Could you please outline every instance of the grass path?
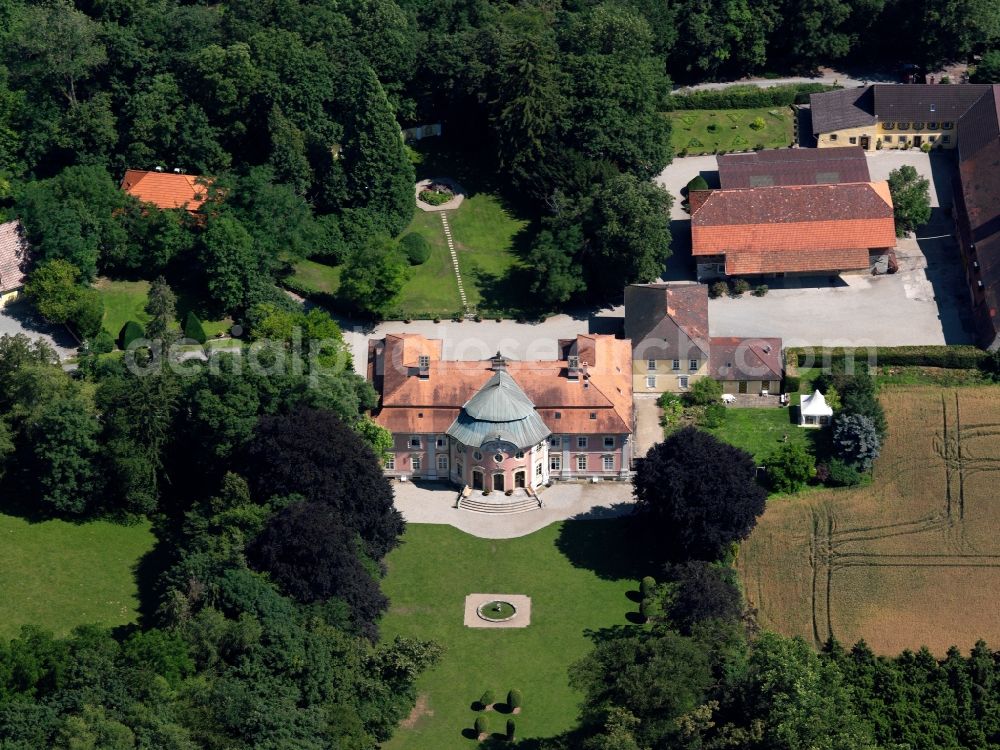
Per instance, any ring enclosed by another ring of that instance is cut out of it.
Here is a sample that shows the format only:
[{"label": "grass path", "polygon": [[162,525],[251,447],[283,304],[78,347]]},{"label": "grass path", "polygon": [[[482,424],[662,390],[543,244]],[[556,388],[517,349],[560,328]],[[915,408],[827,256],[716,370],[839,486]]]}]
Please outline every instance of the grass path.
[{"label": "grass path", "polygon": [[[475,746],[463,735],[478,715],[470,707],[486,689],[493,689],[501,702],[509,689],[516,687],[524,692],[524,710],[516,719],[519,737],[551,737],[574,726],[581,696],[569,686],[567,669],[593,647],[586,632],[628,623],[626,615],[638,606],[625,595],[636,588],[637,575],[624,520],[563,522],[516,540],[481,540],[444,525],[409,525],[402,545],[388,557],[389,572],[382,586],[392,602],[381,628],[384,639],[398,635],[434,640],[446,649],[441,662],[418,680],[418,708],[386,747],[390,750],[437,750]],[[532,598],[531,624],[525,629],[470,629],[463,626],[464,598],[471,593],[524,594]],[[508,715],[489,713],[491,732],[502,732]]]},{"label": "grass path", "polygon": [[152,548],[155,540],[147,525],[124,526],[102,521],[74,524],[58,520],[30,523],[23,518],[0,514],[0,637],[11,638],[18,634],[22,625],[35,624],[65,636],[75,625],[92,623],[114,626],[130,623],[136,620],[138,603],[134,567],[139,559]]}]

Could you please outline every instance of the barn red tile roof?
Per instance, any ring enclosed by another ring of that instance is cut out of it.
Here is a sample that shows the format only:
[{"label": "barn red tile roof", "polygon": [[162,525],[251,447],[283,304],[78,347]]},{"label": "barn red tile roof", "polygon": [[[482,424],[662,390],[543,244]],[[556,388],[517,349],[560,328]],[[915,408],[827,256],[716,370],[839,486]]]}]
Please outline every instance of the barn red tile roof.
[{"label": "barn red tile roof", "polygon": [[185,208],[192,213],[197,211],[206,200],[209,182],[207,178],[196,175],[180,174],[164,172],[133,170],[127,170],[121,184],[123,190],[145,203],[150,203],[161,209],[170,209]]},{"label": "barn red tile roof", "polygon": [[23,287],[25,275],[25,267],[28,261],[29,246],[24,236],[23,229],[19,220],[14,220],[0,224],[0,293],[6,293]]},{"label": "barn red tile roof", "polygon": [[[394,433],[444,433],[458,415],[461,408],[494,375],[490,361],[451,361],[441,359],[442,341],[428,339],[416,334],[390,334],[383,339],[369,341],[368,375],[380,396],[380,404],[373,414],[375,421]],[[629,342],[604,335],[581,335],[574,341],[581,360],[587,362],[587,378],[568,379],[565,360],[535,361],[508,361],[506,370],[532,401],[544,422],[554,433],[607,434],[626,434],[632,432],[631,348]],[[426,379],[420,376],[418,356],[427,355],[430,359]]]},{"label": "barn red tile roof", "polygon": [[692,213],[692,253],[696,256],[725,254],[821,251],[837,253],[847,250],[894,247],[896,242],[892,202],[886,182],[782,186],[713,191],[699,208]]}]

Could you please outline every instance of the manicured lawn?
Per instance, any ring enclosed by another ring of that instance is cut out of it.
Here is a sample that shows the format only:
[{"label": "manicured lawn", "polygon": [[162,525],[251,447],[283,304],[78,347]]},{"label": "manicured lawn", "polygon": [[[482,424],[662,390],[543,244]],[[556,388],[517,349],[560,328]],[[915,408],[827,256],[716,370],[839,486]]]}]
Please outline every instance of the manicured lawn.
[{"label": "manicured lawn", "polygon": [[528,222],[514,217],[494,194],[478,193],[466,199],[458,211],[448,216],[459,257],[459,263],[470,305],[487,309],[506,311],[517,308],[523,304],[523,291],[515,279],[521,269],[515,249],[518,234],[528,230]]},{"label": "manicured lawn", "polygon": [[[461,310],[461,300],[439,213],[417,210],[404,234],[413,232],[421,235],[430,243],[431,255],[425,263],[410,268],[410,276],[401,292],[398,305],[404,317],[435,316],[448,317]],[[453,221],[465,208],[464,204],[458,211],[449,211],[449,221]],[[471,288],[466,281],[466,291],[471,303]]]},{"label": "manicured lawn", "polygon": [[[672,143],[676,152],[692,154],[712,153],[716,151],[749,151],[758,146],[765,148],[787,148],[793,139],[793,111],[788,107],[765,107],[748,109],[708,110],[686,110],[667,113],[672,125]],[[755,129],[751,126],[759,117],[763,122],[762,129]]]},{"label": "manicured lawn", "polygon": [[302,260],[295,263],[294,270],[291,280],[297,284],[307,289],[332,295],[336,293],[339,287],[341,270],[339,266],[332,266],[310,260]]},{"label": "manicured lawn", "polygon": [[22,625],[35,624],[63,636],[77,625],[91,623],[114,626],[130,623],[136,620],[138,603],[134,569],[139,559],[154,546],[154,538],[147,524],[124,526],[102,521],[74,524],[56,520],[32,524],[19,517],[0,514],[0,638],[17,636]]},{"label": "manicured lawn", "polygon": [[[621,520],[564,522],[519,539],[501,540],[478,539],[445,525],[409,525],[402,545],[388,556],[388,574],[382,585],[392,604],[380,627],[385,640],[399,635],[437,641],[445,650],[441,662],[418,679],[418,706],[386,747],[392,750],[436,750],[476,746],[463,735],[478,715],[469,707],[489,688],[502,703],[511,687],[523,690],[523,711],[516,719],[519,737],[551,737],[574,726],[581,696],[568,685],[568,668],[593,648],[586,632],[628,623],[627,614],[638,608],[627,596],[641,573],[634,561],[627,523]],[[472,593],[523,594],[531,597],[531,623],[527,628],[473,629],[463,626],[464,597]],[[488,714],[491,732],[502,732],[508,715],[492,712]]]},{"label": "manicured lawn", "polygon": [[718,428],[706,429],[720,439],[750,452],[760,464],[783,443],[786,435],[789,443],[801,443],[810,448],[813,430],[798,427],[790,421],[793,411],[788,408],[742,408],[728,407],[726,411],[728,416],[727,420]]},{"label": "manicured lawn", "polygon": [[[127,281],[102,278],[95,283],[95,287],[101,291],[105,306],[104,321],[104,329],[116,339],[127,320],[133,320],[143,324],[149,321],[149,316],[145,311],[150,284],[149,280]],[[209,337],[213,337],[220,333],[228,333],[233,323],[231,318],[225,317],[213,320],[202,319],[204,330]],[[184,291],[175,289],[178,299],[177,306],[179,319],[182,324],[188,310],[196,307],[197,303],[195,299]]]},{"label": "manicured lawn", "polygon": [[133,320],[143,324],[149,321],[149,317],[144,310],[150,285],[148,281],[113,281],[109,279],[101,279],[94,285],[101,291],[105,307],[103,328],[111,335],[116,338],[127,321]]},{"label": "manicured lawn", "polygon": [[[511,276],[522,270],[515,250],[516,237],[529,225],[527,221],[515,218],[494,194],[478,193],[467,198],[457,210],[447,212],[469,306],[493,313],[498,310],[507,313],[520,309],[523,302],[521,287]],[[414,232],[424,236],[430,244],[432,254],[424,264],[410,267],[410,275],[401,292],[397,305],[399,317],[449,317],[461,310],[461,300],[440,216],[437,212],[418,211],[403,234]],[[339,285],[340,268],[309,260],[295,262],[292,280],[307,289],[335,295]]]}]

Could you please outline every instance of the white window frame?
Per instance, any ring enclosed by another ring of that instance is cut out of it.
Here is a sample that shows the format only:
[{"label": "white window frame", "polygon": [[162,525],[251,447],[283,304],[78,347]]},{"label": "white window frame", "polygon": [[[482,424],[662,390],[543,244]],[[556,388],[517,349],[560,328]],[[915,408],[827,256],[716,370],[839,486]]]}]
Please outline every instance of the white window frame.
[{"label": "white window frame", "polygon": [[688,389],[689,385],[689,376],[685,375],[679,375],[678,378],[678,387],[684,390]]},{"label": "white window frame", "polygon": [[411,456],[411,467],[412,471],[416,472],[421,471],[421,465],[422,467],[421,458],[419,455]]},{"label": "white window frame", "polygon": [[436,448],[441,449],[447,447],[447,439],[443,436],[437,437],[435,442]]},{"label": "white window frame", "polygon": [[384,468],[388,470],[395,470],[395,453],[390,453],[386,455],[385,461]]},{"label": "white window frame", "polygon": [[615,449],[615,438],[612,436],[605,436],[603,440],[605,450],[606,449]]},{"label": "white window frame", "polygon": [[579,454],[576,458],[576,467],[577,471],[587,471],[587,454]]},{"label": "white window frame", "polygon": [[422,449],[422,441],[419,435],[411,435],[408,439],[408,447],[411,449]]},{"label": "white window frame", "polygon": [[437,457],[437,467],[438,471],[443,471],[447,472],[449,468],[449,459],[447,455],[443,454],[439,454]]},{"label": "white window frame", "polygon": [[561,454],[550,454],[549,459],[549,471],[561,471]]},{"label": "white window frame", "polygon": [[550,436],[548,440],[550,448],[559,448],[561,445],[561,438],[557,436]]},{"label": "white window frame", "polygon": [[614,456],[608,455],[604,455],[602,458],[602,467],[604,471],[614,471]]},{"label": "white window frame", "polygon": [[525,455],[524,451],[522,450],[518,450],[515,454],[515,459],[523,459]]},{"label": "white window frame", "polygon": [[678,359],[673,359],[671,365],[671,367],[672,371],[680,371],[680,360]]},{"label": "white window frame", "polygon": [[585,436],[577,436],[577,449],[586,449],[588,446],[588,438]]},{"label": "white window frame", "polygon": [[656,371],[657,367],[656,366],[656,360],[651,358],[647,360],[647,371]]},{"label": "white window frame", "polygon": [[650,389],[656,389],[656,376],[646,376],[646,387]]},{"label": "white window frame", "polygon": [[698,370],[699,366],[699,359],[689,359],[689,370],[693,372]]}]

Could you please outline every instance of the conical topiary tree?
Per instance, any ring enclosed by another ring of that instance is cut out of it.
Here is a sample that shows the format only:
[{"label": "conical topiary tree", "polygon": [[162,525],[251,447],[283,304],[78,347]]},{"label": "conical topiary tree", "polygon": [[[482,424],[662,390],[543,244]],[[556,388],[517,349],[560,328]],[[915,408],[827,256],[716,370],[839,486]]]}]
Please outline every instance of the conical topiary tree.
[{"label": "conical topiary tree", "polygon": [[512,741],[515,739],[516,727],[516,722],[512,719],[508,719],[506,723],[506,738],[508,741]]},{"label": "conical topiary tree", "polygon": [[186,338],[191,339],[201,344],[205,344],[208,339],[201,321],[193,311],[189,311],[185,319],[184,333]]},{"label": "conical topiary tree", "polygon": [[652,592],[656,585],[655,579],[651,576],[647,576],[640,580],[640,595],[642,598],[646,598],[651,595]]},{"label": "conical topiary tree", "polygon": [[495,693],[491,690],[486,690],[480,699],[480,703],[483,708],[488,711],[492,709],[495,702]]},{"label": "conical topiary tree", "polygon": [[514,713],[519,713],[522,705],[523,699],[521,691],[515,688],[509,691],[507,697],[507,704],[510,710]]},{"label": "conical topiary tree", "polygon": [[119,346],[122,350],[127,350],[130,344],[134,341],[145,337],[145,333],[143,327],[137,321],[128,321],[122,328],[119,334],[118,342]]}]

